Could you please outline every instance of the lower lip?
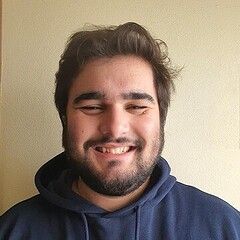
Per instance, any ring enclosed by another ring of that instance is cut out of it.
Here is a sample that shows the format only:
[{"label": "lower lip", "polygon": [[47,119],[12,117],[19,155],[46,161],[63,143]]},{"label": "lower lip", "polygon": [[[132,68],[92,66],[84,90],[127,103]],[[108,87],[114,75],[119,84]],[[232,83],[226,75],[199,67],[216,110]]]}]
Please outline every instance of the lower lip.
[{"label": "lower lip", "polygon": [[126,161],[130,159],[131,159],[132,155],[135,153],[136,149],[133,149],[127,152],[119,154],[107,153],[103,153],[98,151],[94,149],[92,149],[95,156],[100,159],[102,160],[109,161],[113,160]]}]

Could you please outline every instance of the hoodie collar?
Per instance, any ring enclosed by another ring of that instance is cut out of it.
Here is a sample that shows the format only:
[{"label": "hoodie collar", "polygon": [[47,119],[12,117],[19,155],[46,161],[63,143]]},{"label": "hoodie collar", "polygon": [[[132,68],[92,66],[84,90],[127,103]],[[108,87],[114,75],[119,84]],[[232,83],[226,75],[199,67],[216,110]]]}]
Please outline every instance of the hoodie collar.
[{"label": "hoodie collar", "polygon": [[74,176],[71,171],[66,156],[65,151],[52,159],[42,166],[38,171],[35,177],[35,182],[36,186],[39,191],[40,195],[48,201],[60,207],[76,212],[80,213],[97,214],[104,215],[104,217],[115,217],[125,215],[132,211],[134,211],[140,207],[147,206],[154,206],[158,204],[167,194],[171,189],[176,181],[176,178],[170,175],[170,168],[167,162],[164,158],[160,157],[158,162],[152,174],[151,179],[151,183],[142,196],[135,202],[130,205],[123,208],[119,210],[112,212],[108,212],[94,205],[86,200],[82,198],[71,190],[71,186],[73,181],[78,176]]}]

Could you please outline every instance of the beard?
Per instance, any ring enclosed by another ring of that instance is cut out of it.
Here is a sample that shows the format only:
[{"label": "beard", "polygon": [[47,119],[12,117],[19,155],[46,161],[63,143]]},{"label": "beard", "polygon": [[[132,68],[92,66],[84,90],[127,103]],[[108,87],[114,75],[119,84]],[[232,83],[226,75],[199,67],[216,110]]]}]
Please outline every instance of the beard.
[{"label": "beard", "polygon": [[[148,153],[144,155],[145,141],[141,138],[133,140],[124,137],[116,139],[114,139],[110,136],[104,136],[98,139],[90,139],[83,144],[83,152],[79,151],[77,143],[73,141],[72,137],[68,133],[65,128],[63,131],[63,144],[74,175],[79,176],[84,183],[94,191],[106,196],[123,196],[128,194],[139,188],[142,184],[148,180],[152,173],[158,161],[158,158],[162,151],[164,144],[164,134],[163,127],[161,127],[160,132],[156,132],[148,146]],[[130,171],[126,168],[123,172],[115,169],[121,164],[118,160],[114,159],[108,162],[108,173],[103,173],[97,170],[92,162],[89,158],[87,152],[89,148],[109,143],[124,143],[128,144],[130,143],[136,146],[135,153],[135,157],[133,161],[134,169]],[[109,173],[113,170],[114,172],[114,176],[109,177]]]}]

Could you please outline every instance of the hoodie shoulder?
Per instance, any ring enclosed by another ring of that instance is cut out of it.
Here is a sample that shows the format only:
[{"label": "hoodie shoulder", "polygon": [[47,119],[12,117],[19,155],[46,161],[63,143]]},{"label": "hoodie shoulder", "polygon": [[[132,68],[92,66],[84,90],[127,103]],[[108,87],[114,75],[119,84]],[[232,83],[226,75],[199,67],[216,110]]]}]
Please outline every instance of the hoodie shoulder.
[{"label": "hoodie shoulder", "polygon": [[17,218],[21,218],[22,221],[25,217],[25,219],[37,213],[38,212],[42,212],[42,211],[48,204],[44,201],[40,195],[36,195],[28,199],[22,201],[18,203],[9,209],[1,216],[0,221],[1,225],[0,226],[4,223],[9,219]]},{"label": "hoodie shoulder", "polygon": [[[228,211],[232,211],[238,214],[239,216],[239,211],[238,211],[229,204],[220,198],[205,192],[195,187],[191,186],[178,182],[174,185],[174,190],[175,194],[187,203],[192,205],[196,207],[199,206],[199,208],[204,209],[209,209],[216,210],[220,210],[228,212]],[[202,205],[199,204],[201,203]]]},{"label": "hoodie shoulder", "polygon": [[[174,186],[171,196],[176,204],[175,206],[178,210],[178,215],[184,216],[188,219],[188,223],[193,227],[195,232],[202,231],[206,230],[211,228],[211,230],[217,238],[215,239],[240,239],[240,215],[239,211],[223,200],[217,197],[210,194],[204,192],[194,187],[190,186],[177,182]],[[201,228],[198,227],[201,226]]]},{"label": "hoodie shoulder", "polygon": [[[61,210],[56,210],[56,207],[44,200],[39,194],[33,197],[23,201],[17,204],[5,212],[0,218],[0,239],[29,239],[29,236],[33,234],[31,232],[35,231],[35,233],[41,235],[41,231],[44,231],[43,227],[48,225],[49,223],[48,219],[52,212],[56,213]],[[40,237],[35,239],[41,239]]]},{"label": "hoodie shoulder", "polygon": [[1,218],[6,216],[7,217],[12,217],[10,216],[17,217],[21,217],[26,218],[30,217],[30,218],[36,214],[36,216],[44,213],[47,212],[49,213],[50,209],[51,209],[56,206],[47,201],[38,194],[28,199],[22,201],[18,203],[5,212],[1,217]]}]

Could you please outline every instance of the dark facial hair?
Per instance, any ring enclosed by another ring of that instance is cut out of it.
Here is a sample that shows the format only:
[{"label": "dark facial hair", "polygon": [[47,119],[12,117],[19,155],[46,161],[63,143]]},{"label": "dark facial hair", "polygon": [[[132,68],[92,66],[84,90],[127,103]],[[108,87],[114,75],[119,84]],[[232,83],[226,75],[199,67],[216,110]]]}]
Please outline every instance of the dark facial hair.
[{"label": "dark facial hair", "polygon": [[[139,188],[151,175],[160,155],[162,151],[164,143],[164,134],[163,129],[161,127],[160,136],[152,141],[152,147],[153,151],[147,162],[143,160],[142,152],[144,148],[144,139],[131,140],[124,138],[113,139],[111,136],[104,136],[100,139],[92,139],[85,142],[83,146],[85,154],[89,148],[108,143],[130,143],[136,147],[136,170],[120,177],[119,176],[115,178],[110,180],[106,180],[102,174],[93,170],[94,168],[89,160],[87,159],[86,154],[84,156],[80,155],[78,151],[74,146],[76,146],[65,131],[63,135],[64,137],[63,141],[66,152],[69,160],[72,167],[72,171],[81,178],[81,180],[93,190],[101,194],[111,196],[123,196],[128,194]],[[110,170],[120,163],[116,160],[112,159],[114,160],[110,161],[108,166]],[[158,134],[156,132],[156,137]]]}]

